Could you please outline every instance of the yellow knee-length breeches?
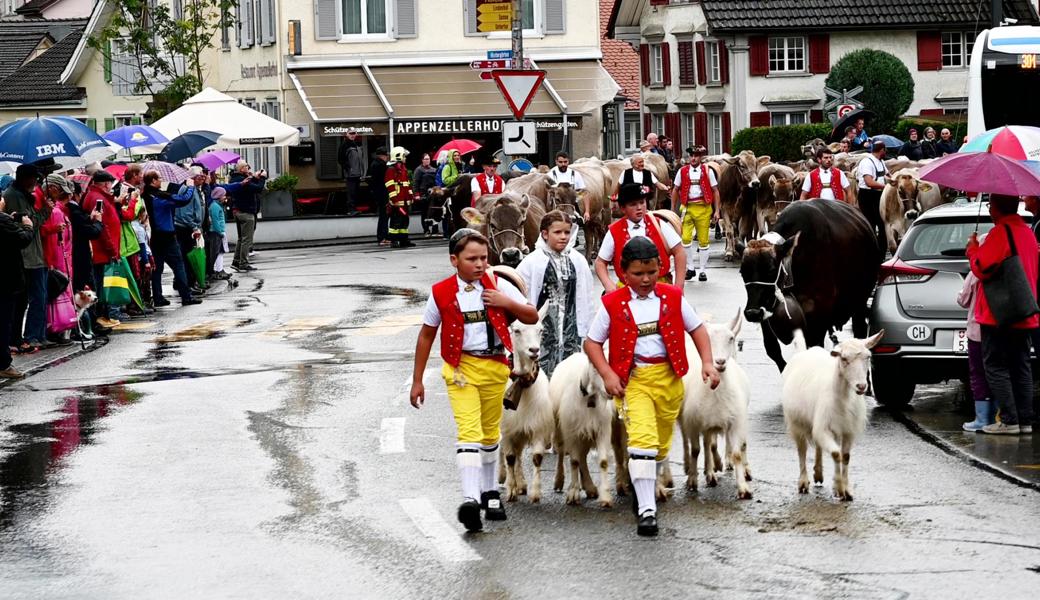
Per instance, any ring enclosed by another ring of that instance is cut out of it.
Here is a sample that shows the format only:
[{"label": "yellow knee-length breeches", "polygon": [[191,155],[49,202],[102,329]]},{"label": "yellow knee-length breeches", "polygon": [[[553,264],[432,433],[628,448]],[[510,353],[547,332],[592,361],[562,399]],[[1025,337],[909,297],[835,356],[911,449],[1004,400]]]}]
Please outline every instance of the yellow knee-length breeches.
[{"label": "yellow knee-length breeches", "polygon": [[463,354],[460,361],[459,369],[466,385],[460,387],[454,383],[454,368],[446,362],[442,368],[442,375],[445,380],[449,398],[457,425],[457,438],[459,443],[470,443],[488,446],[498,443],[500,436],[500,426],[503,408],[503,398],[510,371],[508,366],[495,360],[479,358]]},{"label": "yellow knee-length breeches", "polygon": [[633,370],[626,388],[625,400],[616,397],[615,401],[619,409],[627,402],[626,421],[629,447],[650,450],[657,450],[657,460],[660,461],[667,457],[670,448],[675,422],[682,406],[684,391],[682,379],[676,375],[669,363],[639,367]]},{"label": "yellow knee-length breeches", "polygon": [[699,247],[704,248],[708,247],[710,243],[710,234],[712,205],[703,203],[688,203],[682,213],[682,241],[684,245],[692,244],[695,232]]}]

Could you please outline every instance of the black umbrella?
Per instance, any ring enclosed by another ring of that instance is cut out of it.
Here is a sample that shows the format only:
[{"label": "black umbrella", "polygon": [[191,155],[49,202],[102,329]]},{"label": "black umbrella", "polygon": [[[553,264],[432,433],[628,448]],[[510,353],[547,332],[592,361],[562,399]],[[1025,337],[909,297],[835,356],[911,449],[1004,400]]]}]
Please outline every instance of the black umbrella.
[{"label": "black umbrella", "polygon": [[830,138],[830,142],[836,142],[841,140],[845,135],[845,129],[850,126],[854,125],[857,120],[862,118],[866,121],[869,121],[876,116],[874,112],[864,109],[858,109],[850,112],[836,122],[832,131]]},{"label": "black umbrella", "polygon": [[205,149],[215,145],[221,134],[211,131],[200,130],[187,132],[171,140],[164,148],[159,157],[161,161],[175,163],[188,158],[192,158]]}]

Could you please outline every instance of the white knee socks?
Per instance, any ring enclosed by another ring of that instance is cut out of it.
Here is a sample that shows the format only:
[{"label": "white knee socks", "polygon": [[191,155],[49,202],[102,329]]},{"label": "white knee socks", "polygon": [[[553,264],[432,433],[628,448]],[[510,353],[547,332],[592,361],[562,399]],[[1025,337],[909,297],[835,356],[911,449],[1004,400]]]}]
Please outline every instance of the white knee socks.
[{"label": "white knee socks", "polygon": [[498,487],[497,482],[497,470],[499,455],[499,444],[489,446],[481,446],[481,452],[480,452],[482,472],[481,492],[493,491],[497,491]]},{"label": "white knee socks", "polygon": [[472,500],[479,502],[481,497],[481,460],[479,444],[457,444],[457,462],[462,485],[462,494],[465,499]]},{"label": "white knee socks", "polygon": [[656,512],[656,450],[649,450],[634,448],[629,448],[629,470],[638,503],[638,513],[641,517],[647,510]]},{"label": "white knee socks", "polygon": [[696,268],[695,263],[695,259],[693,245],[692,243],[688,245],[684,244],[684,248],[686,252],[687,263],[686,266],[687,270],[693,270]]},{"label": "white knee socks", "polygon": [[699,267],[702,272],[706,269],[708,262],[710,251],[710,247],[700,248],[699,246],[698,251],[699,263],[700,263]]}]

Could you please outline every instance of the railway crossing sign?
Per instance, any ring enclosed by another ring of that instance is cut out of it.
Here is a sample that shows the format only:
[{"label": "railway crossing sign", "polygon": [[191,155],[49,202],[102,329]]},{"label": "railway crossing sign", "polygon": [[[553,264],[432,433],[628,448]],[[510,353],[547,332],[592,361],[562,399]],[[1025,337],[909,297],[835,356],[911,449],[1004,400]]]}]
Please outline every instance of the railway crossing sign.
[{"label": "railway crossing sign", "polygon": [[537,135],[535,122],[531,121],[507,121],[502,123],[503,139],[503,153],[512,156],[518,155],[533,154],[537,152]]},{"label": "railway crossing sign", "polygon": [[504,69],[491,71],[491,75],[517,120],[523,119],[524,114],[538,90],[546,74],[545,70],[529,70]]},{"label": "railway crossing sign", "polygon": [[862,92],[864,88],[861,85],[851,89],[838,91],[824,86],[825,95],[830,99],[824,104],[824,110],[829,111],[828,116],[832,124],[854,110],[864,108],[863,103],[855,99],[855,96]]}]

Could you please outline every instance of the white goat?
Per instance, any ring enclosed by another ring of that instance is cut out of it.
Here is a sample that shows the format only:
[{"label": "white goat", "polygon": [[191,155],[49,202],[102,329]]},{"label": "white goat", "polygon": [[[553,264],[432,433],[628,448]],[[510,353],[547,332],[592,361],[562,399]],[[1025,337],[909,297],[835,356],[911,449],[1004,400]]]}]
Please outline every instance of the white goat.
[{"label": "white goat", "polygon": [[725,440],[728,458],[734,470],[739,499],[750,499],[752,494],[747,482],[751,478],[747,463],[746,449],[751,381],[736,359],[737,347],[736,339],[742,324],[742,315],[739,307],[736,316],[728,325],[707,324],[715,367],[720,372],[720,385],[714,390],[701,380],[700,357],[689,342],[687,352],[690,359],[690,370],[684,378],[685,396],[680,420],[687,477],[687,490],[697,490],[697,458],[701,447],[700,440],[703,436],[705,450],[704,473],[707,485],[712,488],[717,485],[716,471],[722,466],[717,463],[716,436],[721,434]]},{"label": "white goat", "polygon": [[[569,454],[571,478],[566,495],[567,504],[579,504],[581,485],[588,498],[597,498],[602,507],[613,507],[613,499],[609,489],[609,460],[614,432],[616,411],[612,397],[606,392],[602,378],[584,353],[576,353],[557,365],[549,385],[549,394],[557,411],[556,450],[558,459],[554,488],[562,492],[564,484],[564,457]],[[600,473],[598,486],[593,486],[587,464],[587,454],[594,447],[597,451]],[[619,492],[627,479],[627,464],[615,455]]]},{"label": "white goat", "polygon": [[[541,495],[541,466],[547,448],[551,447],[555,426],[554,410],[549,394],[549,378],[538,368],[539,348],[541,343],[542,327],[540,323],[529,325],[516,321],[510,327],[513,349],[513,370],[515,394],[506,393],[516,398],[516,410],[503,410],[501,428],[502,436],[500,458],[499,483],[505,483],[505,500],[516,501],[519,495],[527,494],[532,503],[539,503]],[[530,445],[534,472],[529,491],[521,462],[525,448]]]},{"label": "white goat", "polygon": [[799,493],[809,493],[809,483],[806,465],[806,452],[809,444],[815,446],[814,483],[823,484],[822,453],[827,452],[835,462],[834,494],[843,501],[853,500],[848,474],[851,447],[856,436],[864,430],[866,422],[866,410],[863,397],[868,388],[870,352],[884,334],[883,330],[866,340],[852,339],[841,341],[830,352],[816,346],[805,351],[805,341],[800,331],[796,332],[795,345],[800,352],[791,359],[783,373],[782,402],[784,416],[788,432],[795,441],[799,456],[800,472],[798,487]]}]

